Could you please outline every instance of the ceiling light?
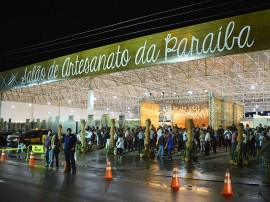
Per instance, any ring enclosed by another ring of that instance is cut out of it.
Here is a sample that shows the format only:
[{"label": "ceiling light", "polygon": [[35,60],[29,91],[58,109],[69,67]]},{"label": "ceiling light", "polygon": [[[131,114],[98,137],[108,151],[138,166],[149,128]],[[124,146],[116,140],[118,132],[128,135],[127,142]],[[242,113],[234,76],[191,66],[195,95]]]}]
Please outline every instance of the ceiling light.
[{"label": "ceiling light", "polygon": [[255,85],[254,87],[252,84],[251,89],[255,89]]},{"label": "ceiling light", "polygon": [[174,95],[176,95],[176,91],[174,91]]},{"label": "ceiling light", "polygon": [[15,108],[14,104],[13,106],[12,104],[11,108]]},{"label": "ceiling light", "polygon": [[32,106],[31,102],[30,104],[29,102],[29,106]]},{"label": "ceiling light", "polygon": [[263,111],[260,112],[263,114]]},{"label": "ceiling light", "polygon": [[118,98],[116,97],[118,96],[113,96],[114,99]]},{"label": "ceiling light", "polygon": [[106,109],[109,110],[109,108]]},{"label": "ceiling light", "polygon": [[160,94],[164,96],[164,92],[160,92],[162,93]]},{"label": "ceiling light", "polygon": [[50,105],[50,102],[49,102],[46,104]]},{"label": "ceiling light", "polygon": [[253,111],[255,111],[255,108],[253,108]]},{"label": "ceiling light", "polygon": [[256,108],[258,108],[258,105],[256,105]]},{"label": "ceiling light", "polygon": [[209,91],[206,89],[203,91],[206,93]]},{"label": "ceiling light", "polygon": [[187,93],[190,95],[192,95],[194,93],[190,90],[189,89]]},{"label": "ceiling light", "polygon": [[68,100],[68,103],[71,103],[71,100]]}]

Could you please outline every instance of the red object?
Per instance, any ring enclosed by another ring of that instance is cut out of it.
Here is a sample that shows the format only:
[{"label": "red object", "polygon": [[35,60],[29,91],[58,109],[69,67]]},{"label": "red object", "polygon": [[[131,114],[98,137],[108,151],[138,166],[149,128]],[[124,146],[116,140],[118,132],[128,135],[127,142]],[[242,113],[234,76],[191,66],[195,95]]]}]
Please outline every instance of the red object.
[{"label": "red object", "polygon": [[105,175],[105,179],[111,180],[112,179],[113,179],[111,166],[110,159],[108,159],[107,162],[106,171]]},{"label": "red object", "polygon": [[231,182],[229,169],[226,169],[225,179],[224,182],[224,186],[222,194],[225,196],[231,196],[233,195]]},{"label": "red object", "polygon": [[32,151],[30,154],[30,157],[28,165],[30,166],[34,166],[35,165],[34,158],[34,154]]},{"label": "red object", "polygon": [[173,173],[171,184],[171,188],[177,190],[180,188],[180,181],[178,177],[178,172],[176,164],[175,166],[174,164]]},{"label": "red object", "polygon": [[1,157],[1,161],[5,161],[6,159],[6,157],[5,150],[2,150]]}]

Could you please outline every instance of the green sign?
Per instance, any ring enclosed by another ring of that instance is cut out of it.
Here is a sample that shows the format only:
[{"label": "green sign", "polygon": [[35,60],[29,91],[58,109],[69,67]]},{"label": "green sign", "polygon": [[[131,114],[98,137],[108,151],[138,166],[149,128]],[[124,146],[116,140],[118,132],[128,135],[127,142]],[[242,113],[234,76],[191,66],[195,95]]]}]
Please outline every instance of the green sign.
[{"label": "green sign", "polygon": [[91,76],[146,67],[156,65],[166,64],[212,57],[235,54],[270,49],[270,10],[257,12],[248,14],[205,23],[173,30],[125,41],[118,43],[105,46],[68,55],[7,71],[0,73],[0,91],[19,88],[64,80]]},{"label": "green sign", "polygon": [[33,153],[44,153],[45,152],[44,147],[43,145],[32,145],[32,149]]}]

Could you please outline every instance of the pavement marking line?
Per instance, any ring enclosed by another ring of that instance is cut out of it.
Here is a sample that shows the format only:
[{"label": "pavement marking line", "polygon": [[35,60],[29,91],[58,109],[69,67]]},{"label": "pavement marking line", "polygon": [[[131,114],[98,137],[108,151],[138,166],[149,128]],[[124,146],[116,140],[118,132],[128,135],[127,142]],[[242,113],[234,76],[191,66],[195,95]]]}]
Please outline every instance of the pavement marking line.
[{"label": "pavement marking line", "polygon": [[3,182],[5,181],[0,180],[0,182],[4,183]]}]

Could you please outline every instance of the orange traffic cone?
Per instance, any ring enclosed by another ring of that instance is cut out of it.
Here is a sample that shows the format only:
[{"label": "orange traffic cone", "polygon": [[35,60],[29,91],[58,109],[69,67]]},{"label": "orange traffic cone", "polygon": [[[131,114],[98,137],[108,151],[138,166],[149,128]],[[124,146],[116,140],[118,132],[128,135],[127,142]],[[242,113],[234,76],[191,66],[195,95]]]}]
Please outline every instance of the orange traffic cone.
[{"label": "orange traffic cone", "polygon": [[30,166],[34,166],[35,162],[34,164],[34,154],[32,151],[30,154],[30,157],[28,165]]},{"label": "orange traffic cone", "polygon": [[222,194],[226,196],[231,196],[233,195],[231,182],[230,177],[229,169],[226,169],[225,179],[224,182],[224,186]]},{"label": "orange traffic cone", "polygon": [[6,159],[6,157],[5,150],[2,150],[1,157],[1,161],[5,161]]},{"label": "orange traffic cone", "polygon": [[171,188],[174,189],[179,189],[180,187],[180,182],[178,178],[178,172],[177,167],[175,164],[173,170],[173,175],[171,183]]},{"label": "orange traffic cone", "polygon": [[107,163],[106,169],[105,178],[110,180],[114,177],[112,177],[112,173],[110,159],[109,160],[108,158]]}]

